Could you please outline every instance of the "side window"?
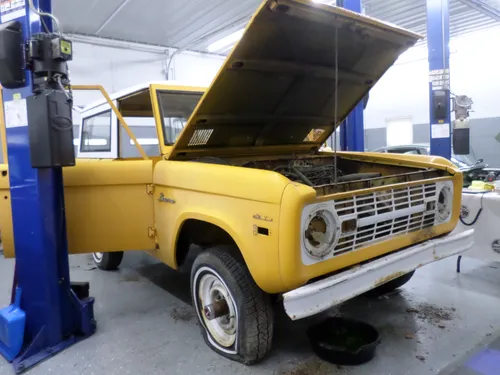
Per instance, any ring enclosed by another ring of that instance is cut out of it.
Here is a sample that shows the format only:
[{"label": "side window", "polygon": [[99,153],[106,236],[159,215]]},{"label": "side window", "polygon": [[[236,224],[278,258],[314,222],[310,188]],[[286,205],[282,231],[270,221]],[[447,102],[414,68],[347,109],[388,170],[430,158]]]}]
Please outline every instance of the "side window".
[{"label": "side window", "polygon": [[[147,155],[150,157],[161,156],[158,139],[155,125],[155,121],[153,117],[124,117],[125,120],[138,142],[142,147]],[[133,141],[122,126],[120,126],[120,158],[140,158],[141,156]]]},{"label": "side window", "polygon": [[174,144],[197,105],[201,97],[201,93],[170,92],[163,91],[158,92],[158,97],[163,124],[164,141],[166,145]]},{"label": "side window", "polygon": [[83,119],[83,123],[82,136],[80,142],[80,152],[107,152],[111,151],[111,110]]},{"label": "side window", "polygon": [[164,117],[164,129],[166,141],[168,144],[174,143],[184,127],[188,119],[183,118],[171,117]]}]

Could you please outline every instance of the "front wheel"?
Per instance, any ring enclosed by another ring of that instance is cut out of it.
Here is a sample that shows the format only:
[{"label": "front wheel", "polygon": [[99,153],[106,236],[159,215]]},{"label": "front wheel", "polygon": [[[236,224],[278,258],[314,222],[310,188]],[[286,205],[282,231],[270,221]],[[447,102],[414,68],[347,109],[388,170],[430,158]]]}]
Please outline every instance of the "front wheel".
[{"label": "front wheel", "polygon": [[193,265],[191,273],[191,290],[193,303],[201,328],[203,337],[208,346],[218,353],[228,358],[248,365],[256,363],[263,359],[270,351],[272,344],[274,319],[271,298],[256,285],[245,264],[240,258],[236,248],[220,246],[206,251],[198,255]]},{"label": "front wheel", "polygon": [[108,271],[117,269],[121,263],[123,258],[123,252],[109,252],[105,253],[97,252],[92,254],[94,262],[99,269]]}]

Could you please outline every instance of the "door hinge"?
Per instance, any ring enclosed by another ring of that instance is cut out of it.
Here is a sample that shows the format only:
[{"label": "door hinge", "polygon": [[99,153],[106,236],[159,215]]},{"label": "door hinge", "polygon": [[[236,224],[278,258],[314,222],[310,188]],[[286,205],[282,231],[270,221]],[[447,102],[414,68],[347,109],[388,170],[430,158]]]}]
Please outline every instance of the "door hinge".
[{"label": "door hinge", "polygon": [[149,195],[153,195],[155,190],[155,185],[153,184],[148,184],[147,186],[146,184],[147,194]]},{"label": "door hinge", "polygon": [[148,236],[151,238],[156,238],[157,233],[156,228],[149,227],[148,230]]}]

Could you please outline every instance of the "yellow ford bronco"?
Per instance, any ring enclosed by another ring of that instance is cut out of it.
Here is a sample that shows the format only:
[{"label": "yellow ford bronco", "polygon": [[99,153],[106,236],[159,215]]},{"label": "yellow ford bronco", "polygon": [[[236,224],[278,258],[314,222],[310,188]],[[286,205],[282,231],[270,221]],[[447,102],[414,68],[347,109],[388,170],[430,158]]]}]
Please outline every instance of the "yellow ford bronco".
[{"label": "yellow ford bronco", "polygon": [[[144,84],[108,97],[83,109],[76,167],[64,168],[64,178],[69,249],[72,254],[92,253],[100,269],[117,269],[125,250],[143,250],[176,270],[184,264],[194,244],[199,253],[191,269],[191,295],[205,341],[212,349],[234,360],[249,364],[259,361],[271,350],[273,331],[273,301],[279,296],[290,319],[309,317],[365,292],[384,293],[405,284],[418,267],[462,252],[472,247],[472,231],[450,236],[459,218],[463,174],[450,162],[439,157],[366,153],[323,152],[319,149],[403,51],[414,45],[420,36],[348,11],[303,0],[267,0],[262,4],[247,27],[245,35],[230,54],[209,89],[165,83]],[[13,258],[12,223],[9,214],[0,216],[5,255]],[[6,164],[2,166],[0,188],[5,199],[0,199],[1,212],[11,212]],[[138,142],[135,132],[148,125],[156,128],[157,138]],[[125,157],[124,150],[132,144],[136,147],[136,155]]]}]

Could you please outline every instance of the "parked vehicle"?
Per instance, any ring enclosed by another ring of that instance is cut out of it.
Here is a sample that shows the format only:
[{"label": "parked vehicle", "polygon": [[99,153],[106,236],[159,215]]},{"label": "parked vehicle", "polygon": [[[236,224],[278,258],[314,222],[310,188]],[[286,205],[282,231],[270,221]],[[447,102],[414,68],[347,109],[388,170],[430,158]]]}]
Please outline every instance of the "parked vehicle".
[{"label": "parked vehicle", "polygon": [[[451,162],[457,166],[461,170],[464,175],[464,186],[468,186],[475,180],[487,181],[491,179],[497,180],[500,176],[500,168],[491,168],[483,162],[483,159],[477,159],[472,155],[456,155],[452,152]],[[374,150],[373,152],[395,153],[404,154],[426,155],[430,155],[430,144],[413,144],[411,145],[387,146]]]},{"label": "parked vehicle", "polygon": [[[83,109],[77,166],[64,169],[68,243],[71,254],[92,253],[100,269],[116,269],[126,250],[143,250],[176,270],[185,263],[193,244],[201,251],[191,268],[191,288],[193,303],[205,341],[215,352],[247,364],[258,362],[271,350],[273,335],[273,303],[281,296],[287,315],[294,320],[311,316],[363,293],[384,293],[404,285],[419,267],[462,252],[472,247],[472,231],[450,236],[459,219],[463,176],[458,168],[443,158],[374,153],[331,153],[318,151],[335,129],[404,50],[416,43],[418,35],[342,9],[299,0],[265,1],[248,26],[245,35],[226,60],[209,89],[162,83],[145,84],[123,91]],[[145,152],[127,123],[155,124],[159,147]],[[3,215],[0,219],[6,257],[14,256],[11,216]],[[9,212],[8,166],[3,164],[0,188],[5,199],[0,200],[2,212]],[[121,125],[136,146],[139,157],[125,157],[122,153],[123,134],[119,130]]]}]

